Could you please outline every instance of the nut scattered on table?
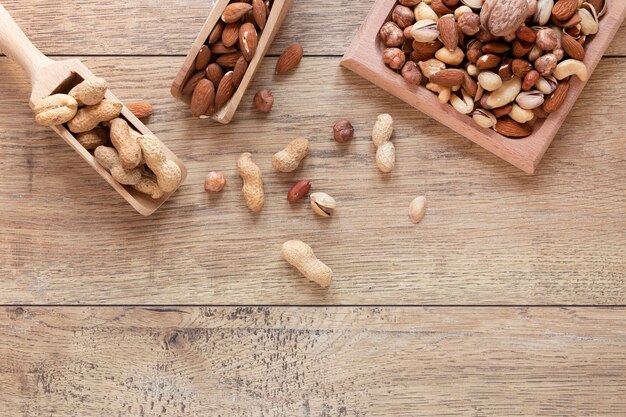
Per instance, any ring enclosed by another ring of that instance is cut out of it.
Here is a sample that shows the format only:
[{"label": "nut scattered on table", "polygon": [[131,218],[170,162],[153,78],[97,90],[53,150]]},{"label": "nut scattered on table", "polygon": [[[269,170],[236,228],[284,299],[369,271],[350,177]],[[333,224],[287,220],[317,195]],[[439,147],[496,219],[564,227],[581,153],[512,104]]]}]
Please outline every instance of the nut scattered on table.
[{"label": "nut scattered on table", "polygon": [[310,195],[310,201],[311,207],[314,212],[321,217],[327,218],[331,217],[334,212],[336,208],[336,202],[334,198],[327,194],[322,192],[317,192]]},{"label": "nut scattered on table", "polygon": [[254,104],[258,110],[264,113],[269,113],[272,108],[274,103],[274,99],[273,95],[270,90],[266,89],[261,89],[255,94],[254,99]]},{"label": "nut scattered on table", "polygon": [[282,247],[282,253],[283,257],[288,263],[296,268],[309,280],[316,283],[323,288],[327,288],[332,284],[333,273],[331,269],[316,257],[312,248],[304,242],[295,240],[291,240],[284,243]]},{"label": "nut scattered on table", "polygon": [[419,196],[414,199],[411,203],[409,209],[409,216],[411,221],[415,224],[420,223],[423,218],[425,214],[426,208],[426,200],[424,196]]},{"label": "nut scattered on table", "polygon": [[437,94],[441,104],[449,103],[458,112],[471,116],[480,127],[493,129],[510,139],[531,136],[536,119],[547,117],[562,105],[567,88],[559,88],[575,77],[584,82],[589,76],[585,62],[585,47],[589,38],[599,31],[599,20],[605,9],[605,0],[434,0],[428,1],[398,0],[387,22],[380,28],[379,37],[385,47],[381,58],[388,67],[402,75],[409,85],[425,84],[426,88]]},{"label": "nut scattered on table", "polygon": [[222,172],[211,171],[205,178],[204,187],[205,191],[210,194],[217,193],[222,191],[226,184],[226,178]]},{"label": "nut scattered on table", "polygon": [[277,62],[275,70],[276,74],[283,75],[291,71],[297,67],[302,59],[303,55],[303,50],[302,46],[298,43],[293,43],[286,48],[282,53]]},{"label": "nut scattered on table", "polygon": [[344,143],[352,141],[354,134],[354,127],[348,119],[341,119],[334,124],[333,129],[333,135],[336,142],[340,143]]},{"label": "nut scattered on table", "polygon": [[289,203],[295,203],[303,198],[307,195],[311,188],[311,181],[304,179],[297,182],[288,192],[287,199]]}]

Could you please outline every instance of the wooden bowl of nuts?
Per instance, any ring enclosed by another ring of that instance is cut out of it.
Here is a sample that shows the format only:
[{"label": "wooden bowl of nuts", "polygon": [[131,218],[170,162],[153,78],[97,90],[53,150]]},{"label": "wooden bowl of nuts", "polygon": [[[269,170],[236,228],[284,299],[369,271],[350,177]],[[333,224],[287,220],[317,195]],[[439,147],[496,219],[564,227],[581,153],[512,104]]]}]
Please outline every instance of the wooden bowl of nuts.
[{"label": "wooden bowl of nuts", "polygon": [[192,115],[196,117],[210,118],[224,124],[230,123],[250,82],[290,9],[293,0],[217,0],[199,35],[194,42],[183,64],[172,85],[171,92],[174,97],[190,104]]},{"label": "wooden bowl of nuts", "polygon": [[342,60],[342,65],[365,78],[527,173],[534,173],[540,161],[626,16],[626,1],[615,0],[378,0]]}]

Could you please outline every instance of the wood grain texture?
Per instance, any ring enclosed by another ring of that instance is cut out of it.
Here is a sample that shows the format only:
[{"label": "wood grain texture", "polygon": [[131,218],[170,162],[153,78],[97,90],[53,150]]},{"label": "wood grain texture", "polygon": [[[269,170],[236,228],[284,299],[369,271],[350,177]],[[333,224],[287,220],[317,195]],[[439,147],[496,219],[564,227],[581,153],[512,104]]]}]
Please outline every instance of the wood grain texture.
[{"label": "wood grain texture", "polygon": [[626,412],[623,388],[626,384],[626,311],[622,309],[495,309],[349,308],[220,308],[216,309],[22,308],[0,310],[0,358],[0,408],[6,416],[178,416],[399,416],[623,416]]},{"label": "wood grain texture", "polygon": [[[213,2],[209,0],[171,0],[167,1],[137,0],[130,2],[123,0],[102,1],[98,0],[42,0],[38,1],[6,0],[2,2],[39,48],[48,55],[186,55],[209,13]],[[373,0],[362,1],[344,0],[301,0],[294,2],[293,8],[269,53],[275,56],[293,41],[301,42],[307,55],[343,55],[373,4]],[[624,24],[607,53],[626,55],[626,26]]]},{"label": "wood grain texture", "polygon": [[[154,217],[142,219],[60,140],[47,130],[34,126],[27,102],[29,85],[16,66],[0,58],[0,79],[5,80],[0,101],[0,166],[0,288],[0,303],[331,304],[626,304],[626,182],[626,154],[622,128],[626,115],[626,99],[617,86],[626,84],[621,58],[603,59],[534,177],[522,173],[339,66],[337,58],[306,58],[294,74],[282,77],[272,75],[276,59],[266,59],[245,98],[234,123],[228,126],[191,118],[186,107],[169,96],[169,77],[178,70],[182,58],[139,58],[85,58],[85,62],[97,74],[105,77],[122,100],[148,99],[155,105],[155,114],[147,124],[186,164],[190,173],[186,184]],[[281,243],[294,237],[306,241],[334,271],[337,279],[329,292],[317,289],[280,258]],[[235,161],[243,151],[251,151],[265,174],[267,206],[259,216],[249,214],[242,199]],[[377,113],[390,112],[396,120],[397,169],[390,175],[382,176],[375,167],[370,132]],[[312,180],[314,190],[328,192],[339,201],[335,218],[326,220],[314,216],[305,202],[290,207],[285,196],[292,183],[303,177]],[[309,137],[313,151],[294,175],[272,173],[271,156],[297,136]],[[339,147],[331,138],[331,125],[340,117],[349,117],[356,127],[356,141]],[[203,178],[209,170],[224,170],[229,182],[224,194],[209,197],[202,191]],[[252,108],[252,95],[264,85],[273,89],[277,101],[271,115],[261,115]],[[414,227],[408,220],[408,204],[417,195],[427,195],[428,209],[424,223]]]}]

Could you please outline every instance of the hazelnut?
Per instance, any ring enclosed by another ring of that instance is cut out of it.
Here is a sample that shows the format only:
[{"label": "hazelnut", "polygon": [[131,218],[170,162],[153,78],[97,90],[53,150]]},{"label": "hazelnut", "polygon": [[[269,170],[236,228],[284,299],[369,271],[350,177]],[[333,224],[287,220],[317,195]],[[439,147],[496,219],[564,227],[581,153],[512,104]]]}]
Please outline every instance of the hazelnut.
[{"label": "hazelnut", "polygon": [[534,62],[534,66],[537,71],[543,76],[551,75],[554,70],[555,70],[558,60],[556,56],[552,54],[547,54],[540,57]]},{"label": "hazelnut", "polygon": [[402,68],[406,60],[405,54],[401,49],[395,48],[388,48],[384,50],[383,58],[385,63],[391,68],[395,70]]},{"label": "hazelnut", "polygon": [[411,84],[420,85],[422,79],[422,75],[416,63],[412,61],[408,61],[410,62],[406,62],[402,69],[401,74],[405,80]]},{"label": "hazelnut", "polygon": [[333,127],[333,133],[335,141],[339,143],[344,143],[348,142],[352,140],[354,136],[354,129],[352,125],[348,119],[342,119],[337,121]]},{"label": "hazelnut", "polygon": [[380,30],[379,34],[384,44],[388,47],[399,47],[403,45],[405,39],[404,32],[393,22],[389,21],[384,24]]},{"label": "hazelnut", "polygon": [[552,51],[558,47],[558,38],[556,33],[553,29],[549,28],[543,28],[537,32],[536,41],[537,46],[546,51]]},{"label": "hazelnut", "polygon": [[218,172],[212,171],[206,176],[204,186],[206,193],[217,193],[221,192],[225,185],[226,184],[226,180],[222,172]]},{"label": "hazelnut", "polygon": [[273,106],[274,102],[274,98],[271,92],[267,89],[260,89],[255,95],[254,99],[254,103],[257,109],[262,112],[266,113],[270,112]]},{"label": "hazelnut", "polygon": [[415,19],[415,14],[413,10],[406,6],[398,5],[394,9],[392,13],[392,20],[402,29],[403,29],[410,25],[414,23]]}]

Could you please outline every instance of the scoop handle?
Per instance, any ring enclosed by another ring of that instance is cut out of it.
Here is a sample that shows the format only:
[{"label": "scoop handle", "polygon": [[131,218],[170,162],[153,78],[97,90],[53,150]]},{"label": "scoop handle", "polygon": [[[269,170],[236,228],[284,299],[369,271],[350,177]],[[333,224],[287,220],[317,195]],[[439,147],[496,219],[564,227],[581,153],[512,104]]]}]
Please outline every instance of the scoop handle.
[{"label": "scoop handle", "polygon": [[32,81],[39,70],[45,65],[52,61],[48,58],[35,47],[7,11],[1,3],[0,5],[0,50],[24,69],[27,73]]}]

